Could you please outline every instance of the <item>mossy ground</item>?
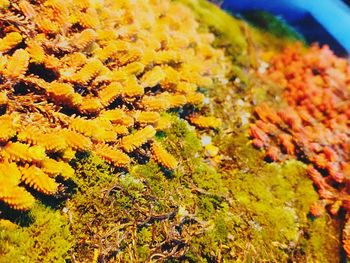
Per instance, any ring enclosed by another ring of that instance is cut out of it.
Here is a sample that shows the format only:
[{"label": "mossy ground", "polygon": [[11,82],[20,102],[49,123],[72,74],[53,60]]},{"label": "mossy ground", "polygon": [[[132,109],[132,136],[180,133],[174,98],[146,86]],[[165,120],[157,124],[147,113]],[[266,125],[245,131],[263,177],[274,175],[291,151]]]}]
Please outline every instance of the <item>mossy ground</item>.
[{"label": "mossy ground", "polygon": [[28,215],[21,215],[17,217],[17,223],[30,223],[26,226],[19,226],[4,220],[0,221],[0,263],[6,263],[11,262],[15,263],[20,262],[64,262],[69,259],[69,251],[72,246],[73,237],[70,232],[68,223],[66,218],[57,211],[43,205],[37,204]]},{"label": "mossy ground", "polygon": [[262,51],[266,53],[281,49],[289,40],[278,40],[275,36],[252,29],[243,22],[236,20],[204,1],[182,0],[196,11],[204,25],[203,30],[212,30],[219,36],[216,45],[226,47],[233,64],[231,80],[226,86],[216,84],[209,92],[213,99],[212,106],[205,108],[224,120],[224,129],[207,133],[218,147],[223,158],[220,163],[204,156],[199,136],[185,121],[176,118],[177,111],[168,115],[175,121],[167,132],[157,134],[157,139],[163,142],[167,148],[180,162],[180,167],[173,172],[160,167],[146,156],[142,164],[134,165],[129,172],[113,169],[95,156],[81,154],[72,164],[76,171],[73,181],[76,187],[70,186],[67,190],[75,192],[56,209],[39,204],[28,214],[21,214],[12,221],[23,219],[29,225],[21,227],[2,220],[0,227],[0,262],[153,262],[157,261],[176,262],[339,262],[339,227],[328,215],[315,219],[309,217],[308,212],[310,206],[318,197],[304,171],[304,165],[296,161],[288,161],[280,164],[264,162],[260,151],[253,148],[248,139],[247,124],[252,117],[252,106],[274,94],[275,87],[262,82],[250,74],[250,69],[259,65],[258,53]]}]

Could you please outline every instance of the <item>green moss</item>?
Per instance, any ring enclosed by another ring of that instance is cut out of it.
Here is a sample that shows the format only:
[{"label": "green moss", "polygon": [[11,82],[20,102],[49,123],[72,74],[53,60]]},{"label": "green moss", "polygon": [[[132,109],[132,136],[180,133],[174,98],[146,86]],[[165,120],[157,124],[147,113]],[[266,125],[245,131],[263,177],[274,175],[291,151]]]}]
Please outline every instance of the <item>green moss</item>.
[{"label": "green moss", "polygon": [[309,235],[305,237],[304,242],[302,245],[304,249],[305,254],[305,258],[309,261],[318,261],[339,262],[339,252],[341,245],[340,241],[339,243],[340,238],[334,230],[334,220],[330,219],[328,215],[324,215],[324,216],[310,222],[308,226],[308,231]]},{"label": "green moss", "polygon": [[142,245],[144,246],[139,246],[137,251],[138,253],[140,263],[141,262],[146,262],[148,258],[148,257],[151,253],[151,251],[148,245]]},{"label": "green moss", "polygon": [[215,31],[220,33],[218,36],[221,42],[226,42],[227,40],[231,40],[230,47],[234,48],[235,52],[246,50],[247,43],[242,32],[240,28],[240,22],[218,7],[204,0],[178,0],[181,2],[189,6],[197,15],[200,20],[207,26],[211,27],[211,29]]},{"label": "green moss", "polygon": [[[215,83],[213,89],[206,91],[213,96],[213,113],[224,121],[224,129],[216,133],[210,131],[214,143],[219,146],[224,161],[214,167],[211,162],[203,157],[203,151],[197,131],[176,115],[184,113],[179,110],[164,114],[174,123],[167,131],[157,133],[156,137],[181,164],[175,171],[169,171],[159,166],[152,160],[145,164],[132,165],[129,172],[112,168],[95,155],[81,154],[72,164],[76,172],[73,180],[76,184],[75,193],[65,204],[66,216],[43,206],[36,206],[30,214],[33,222],[26,227],[14,229],[0,228],[0,262],[14,262],[13,257],[20,262],[64,262],[71,247],[71,255],[79,262],[91,262],[97,253],[99,262],[147,262],[154,261],[179,262],[336,262],[339,258],[337,254],[339,245],[337,234],[337,226],[333,225],[327,216],[313,220],[308,217],[309,207],[318,197],[300,162],[290,161],[279,164],[268,164],[262,160],[263,152],[253,148],[248,138],[247,125],[242,124],[241,115],[252,112],[252,105],[274,97],[279,88],[263,82],[248,72],[256,64],[256,50],[270,51],[281,48],[287,43],[265,32],[253,29],[203,0],[181,0],[193,9],[201,21],[201,31],[213,31],[218,37],[215,45],[227,48],[227,53],[234,64],[229,77],[231,81],[226,85]],[[244,102],[244,106],[238,106],[237,100]],[[68,229],[68,218],[70,223],[70,233]],[[232,82],[238,77],[240,82]]]},{"label": "green moss", "polygon": [[142,229],[138,231],[138,235],[137,236],[138,242],[140,245],[144,245],[150,243],[152,240],[152,234],[150,229],[145,227],[142,227],[144,228],[140,228]]},{"label": "green moss", "polygon": [[[75,258],[82,262],[91,262],[94,249],[99,249],[99,259],[108,261],[119,260],[123,262],[134,262],[135,258],[144,260],[148,258],[154,249],[168,239],[171,233],[164,232],[164,225],[174,219],[177,210],[172,200],[168,198],[167,179],[154,162],[150,162],[145,165],[135,165],[129,173],[113,171],[96,156],[82,156],[75,164],[76,174],[75,182],[78,182],[78,191],[72,200],[67,203],[72,222],[71,229],[73,234],[76,238],[77,243],[74,249]],[[96,183],[87,188],[79,185],[85,185],[89,182],[95,181]]]},{"label": "green moss", "polygon": [[26,227],[17,227],[13,228],[0,227],[0,262],[31,262],[65,262],[65,260],[69,258],[68,253],[71,247],[72,237],[70,233],[67,218],[61,215],[59,211],[55,211],[42,205],[36,205],[31,211],[29,216],[33,222]]},{"label": "green moss", "polygon": [[220,174],[212,167],[207,164],[203,163],[199,163],[195,168],[193,172],[192,179],[195,184],[200,188],[205,190],[213,194],[217,194],[218,196],[222,196],[227,194],[227,189],[223,183],[223,181]]},{"label": "green moss", "polygon": [[[231,212],[237,215],[232,222],[232,228],[235,232],[235,240],[232,244],[232,249],[238,256],[234,259],[246,261],[252,258],[259,258],[263,260],[275,259],[279,261],[291,258],[300,261],[310,257],[319,261],[325,260],[326,255],[313,248],[314,244],[307,242],[305,238],[314,240],[323,249],[333,247],[327,251],[336,257],[338,243],[335,238],[331,243],[324,233],[334,233],[336,227],[329,224],[328,220],[312,221],[307,217],[310,205],[318,199],[318,195],[314,190],[311,182],[305,174],[305,167],[302,163],[295,161],[289,161],[284,164],[270,164],[259,162],[259,152],[247,144],[247,138],[241,137],[228,139],[226,151],[231,155],[236,156],[229,171],[225,176],[225,184],[230,190],[233,196],[232,205],[230,206]],[[245,243],[249,241],[252,250],[245,250]],[[313,232],[318,229],[318,233]],[[245,167],[245,171],[241,167]]]},{"label": "green moss", "polygon": [[149,187],[152,194],[161,198],[164,198],[166,193],[166,188],[168,187],[168,183],[167,180],[157,164],[152,161],[145,165],[138,165],[134,166],[130,173],[137,178],[141,178],[146,181]]},{"label": "green moss", "polygon": [[165,132],[165,137],[164,141],[167,146],[168,150],[184,160],[188,159],[192,159],[197,155],[198,155],[201,150],[201,145],[196,133],[193,127],[189,126],[187,122],[177,117],[173,119],[173,123],[170,129]]},{"label": "green moss", "polygon": [[228,215],[224,212],[220,213],[215,220],[215,237],[216,241],[220,241],[224,242],[227,239],[230,229],[228,229],[228,224],[227,224],[229,220],[225,217]]},{"label": "green moss", "polygon": [[108,165],[101,159],[96,156],[88,154],[89,153],[84,153],[79,155],[77,159],[72,164],[76,172],[73,179],[76,184],[78,188],[78,191],[83,192],[87,191],[91,188],[98,186],[110,181],[110,175],[109,170],[112,168]]},{"label": "green moss", "polygon": [[25,231],[16,227],[15,229],[8,229],[4,227],[0,227],[0,262],[11,262],[14,258],[15,262],[25,262],[31,256],[26,252],[29,251],[33,244],[33,240],[31,239],[29,231]]}]

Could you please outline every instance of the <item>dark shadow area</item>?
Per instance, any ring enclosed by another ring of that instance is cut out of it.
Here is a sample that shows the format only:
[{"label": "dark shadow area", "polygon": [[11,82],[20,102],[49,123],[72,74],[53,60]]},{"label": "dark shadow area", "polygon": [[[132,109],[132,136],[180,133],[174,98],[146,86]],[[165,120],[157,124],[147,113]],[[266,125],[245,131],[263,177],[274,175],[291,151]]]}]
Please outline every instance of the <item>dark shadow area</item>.
[{"label": "dark shadow area", "polygon": [[10,220],[10,221],[19,225],[23,227],[29,226],[32,222],[33,224],[33,218],[30,216],[28,211],[26,211],[16,210],[11,208],[7,205],[1,202],[0,203],[0,218],[3,219]]},{"label": "dark shadow area", "polygon": [[54,71],[45,67],[45,65],[40,64],[30,63],[28,69],[29,72],[31,72],[31,74],[38,76],[43,79],[47,82],[51,82],[58,79],[58,75],[59,74]]}]

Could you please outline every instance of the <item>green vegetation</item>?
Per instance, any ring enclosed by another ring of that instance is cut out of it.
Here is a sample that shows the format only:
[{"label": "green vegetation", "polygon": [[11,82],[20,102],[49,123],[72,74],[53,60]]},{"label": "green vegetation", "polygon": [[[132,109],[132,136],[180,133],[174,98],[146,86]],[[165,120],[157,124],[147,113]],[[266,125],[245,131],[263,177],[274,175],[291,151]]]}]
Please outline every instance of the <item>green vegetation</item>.
[{"label": "green vegetation", "polygon": [[202,20],[205,26],[210,28],[213,31],[219,33],[220,31],[219,41],[224,42],[230,41],[231,42],[226,44],[231,48],[237,52],[236,55],[240,53],[236,51],[241,51],[246,49],[247,43],[245,38],[241,30],[241,22],[240,22],[227,13],[223,11],[218,7],[212,4],[205,0],[177,0],[189,6],[196,14],[199,19]]},{"label": "green vegetation", "polygon": [[65,216],[61,215],[59,211],[55,211],[50,208],[38,204],[28,215],[22,214],[16,219],[29,223],[29,226],[20,227],[7,221],[0,221],[0,263],[6,263],[11,262],[15,263],[20,262],[65,262],[65,259],[70,258],[68,252],[71,247],[71,243],[73,238],[69,230],[68,222]]},{"label": "green vegetation", "polygon": [[[72,164],[76,172],[73,180],[76,187],[69,187],[73,194],[59,210],[38,205],[27,215],[20,214],[15,221],[24,220],[29,224],[23,227],[0,221],[0,262],[98,262],[148,262],[152,261],[185,262],[339,262],[338,226],[332,224],[327,215],[313,220],[308,215],[309,207],[318,197],[304,171],[305,166],[295,160],[279,164],[270,164],[262,161],[262,153],[252,147],[247,136],[247,122],[252,118],[251,109],[255,102],[268,99],[274,89],[248,73],[247,65],[254,66],[251,50],[279,50],[286,42],[277,42],[277,38],[248,27],[205,1],[181,0],[195,10],[201,20],[220,37],[216,45],[228,48],[228,54],[234,63],[230,81],[227,85],[216,84],[214,88],[208,91],[213,99],[213,114],[224,120],[224,128],[217,132],[208,132],[215,145],[219,146],[223,161],[218,162],[204,156],[199,136],[185,121],[177,118],[176,113],[168,114],[174,123],[169,130],[157,134],[157,138],[180,162],[179,168],[174,171],[168,171],[149,159],[147,153],[139,157],[146,163],[132,166],[129,173],[111,168],[98,157],[82,153]],[[272,45],[267,49],[269,39]]]},{"label": "green vegetation", "polygon": [[[250,262],[254,259],[282,262],[290,260],[298,262],[306,262],[307,258],[320,262],[326,261],[331,262],[328,255],[334,255],[336,263],[338,241],[334,234],[335,227],[327,224],[326,217],[312,220],[308,217],[309,206],[318,199],[318,197],[304,171],[304,165],[296,161],[289,161],[283,164],[264,164],[260,166],[250,166],[244,173],[239,164],[245,162],[245,146],[236,144],[234,149],[230,146],[229,151],[241,151],[243,159],[236,161],[240,169],[232,170],[228,175],[232,179],[227,181],[233,196],[233,209],[235,229],[235,240],[232,244],[235,254],[241,256],[236,259]],[[250,237],[249,247],[247,247],[247,241]],[[250,158],[249,163],[255,163]],[[244,246],[239,243],[243,241]]]}]

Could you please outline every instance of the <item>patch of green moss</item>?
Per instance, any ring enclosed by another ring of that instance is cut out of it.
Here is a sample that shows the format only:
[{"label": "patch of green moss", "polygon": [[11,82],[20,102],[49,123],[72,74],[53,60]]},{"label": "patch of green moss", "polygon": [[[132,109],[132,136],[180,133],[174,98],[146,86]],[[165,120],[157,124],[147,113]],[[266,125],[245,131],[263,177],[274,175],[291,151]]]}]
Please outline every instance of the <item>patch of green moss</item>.
[{"label": "patch of green moss", "polygon": [[37,204],[30,212],[29,217],[32,223],[25,227],[21,227],[14,225],[11,227],[0,226],[0,262],[6,263],[11,262],[31,262],[65,262],[69,257],[69,250],[71,247],[72,237],[69,230],[68,221],[66,217],[61,215],[59,211],[54,211],[50,208]]},{"label": "patch of green moss", "polygon": [[[238,170],[230,172],[224,180],[224,184],[229,188],[231,193],[228,202],[215,207],[209,198],[202,198],[201,202],[205,205],[200,209],[207,211],[206,218],[210,224],[204,235],[193,239],[189,254],[185,257],[191,262],[211,262],[222,258],[229,261],[248,262],[274,261],[283,262],[290,260],[297,262],[304,262],[308,259],[319,262],[336,262],[339,242],[336,237],[330,240],[330,235],[334,234],[337,228],[324,218],[320,218],[313,221],[307,217],[310,205],[319,198],[314,190],[310,181],[305,175],[303,166],[300,162],[290,161],[283,165],[273,164],[265,164],[258,173],[245,173]],[[331,254],[333,259],[328,259]],[[208,261],[203,261],[204,257]]]},{"label": "patch of green moss", "polygon": [[200,153],[201,149],[201,145],[194,128],[190,126],[187,122],[176,117],[175,117],[172,124],[171,128],[165,132],[165,137],[163,140],[166,145],[168,150],[184,160],[189,159],[194,159],[194,157]]},{"label": "patch of green moss", "polygon": [[[218,36],[221,42],[226,42],[227,39],[232,40],[229,47],[233,47],[236,51],[241,51],[246,49],[247,44],[243,34],[240,28],[240,22],[227,13],[216,6],[204,0],[181,0],[179,1],[189,6],[195,13],[198,17],[205,25],[210,27],[212,31],[221,32]],[[219,36],[221,35],[224,37]]]},{"label": "patch of green moss", "polygon": [[[152,161],[145,165],[135,165],[129,173],[114,171],[97,157],[86,155],[79,159],[75,164],[76,173],[75,180],[78,185],[78,190],[74,197],[67,204],[72,223],[71,230],[77,241],[74,251],[75,258],[81,262],[91,262],[94,250],[97,249],[99,260],[128,262],[143,261],[150,257],[156,248],[161,246],[171,233],[164,232],[166,224],[175,219],[177,209],[167,190],[167,179],[156,164]],[[87,183],[90,187],[84,187]]]}]

